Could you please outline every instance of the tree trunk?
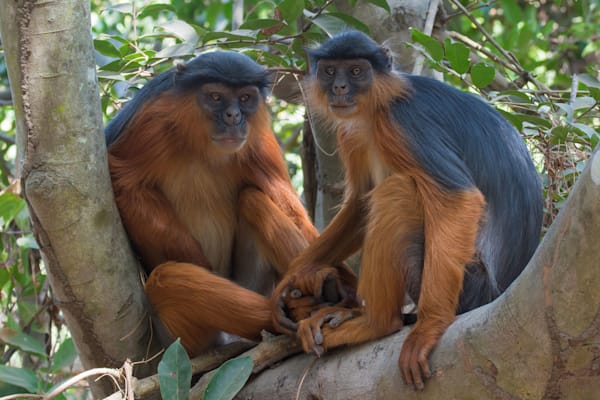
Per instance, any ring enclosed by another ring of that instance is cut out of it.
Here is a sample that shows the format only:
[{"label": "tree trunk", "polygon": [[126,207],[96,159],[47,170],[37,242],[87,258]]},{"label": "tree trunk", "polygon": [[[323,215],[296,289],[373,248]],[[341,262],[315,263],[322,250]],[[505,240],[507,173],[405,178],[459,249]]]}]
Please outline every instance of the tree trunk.
[{"label": "tree trunk", "polygon": [[409,329],[375,342],[333,351],[318,360],[312,355],[299,356],[261,374],[245,387],[237,398],[242,399],[417,399],[557,399],[597,399],[600,385],[600,264],[600,250],[597,243],[600,233],[600,155],[597,150],[580,177],[563,209],[525,270],[513,285],[496,301],[459,317],[445,333],[430,360],[434,376],[427,381],[424,393],[416,392],[404,384],[397,365],[400,349]]},{"label": "tree trunk", "polygon": [[[142,361],[152,349],[146,303],[136,261],[130,249],[115,206],[108,172],[106,152],[102,130],[102,119],[92,46],[89,2],[76,0],[41,2],[30,0],[4,0],[0,11],[0,25],[17,118],[18,172],[33,222],[34,232],[40,247],[53,291],[54,302],[62,309],[85,368],[120,366],[127,357]],[[94,384],[94,391],[97,396],[113,392],[108,379],[105,384]]]}]

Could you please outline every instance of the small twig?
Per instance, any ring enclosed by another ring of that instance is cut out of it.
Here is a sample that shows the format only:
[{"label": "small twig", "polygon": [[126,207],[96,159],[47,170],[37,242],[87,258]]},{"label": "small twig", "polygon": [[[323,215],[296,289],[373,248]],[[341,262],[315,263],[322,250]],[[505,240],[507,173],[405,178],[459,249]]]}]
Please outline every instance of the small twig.
[{"label": "small twig", "polygon": [[[423,32],[427,35],[431,36],[440,1],[438,0],[430,0],[429,7],[426,20],[424,25]],[[416,75],[420,75],[422,73],[425,56],[419,52],[415,58],[412,74]]]},{"label": "small twig", "polygon": [[579,79],[577,74],[574,74],[572,78],[571,89],[569,101],[568,104],[573,105],[577,97],[577,93],[578,89]]},{"label": "small twig", "polygon": [[450,0],[456,7],[462,11],[465,15],[477,28],[484,36],[502,55],[507,60],[511,62],[517,68],[519,76],[533,83],[538,87],[547,90],[547,87],[537,80],[526,70],[522,67],[514,55],[510,53],[497,43],[494,39],[469,11],[457,0]]},{"label": "small twig", "polygon": [[507,61],[502,60],[496,55],[485,48],[485,47],[469,38],[459,33],[454,31],[448,32],[448,36],[455,40],[457,40],[477,51],[478,51],[493,61],[514,72],[520,75],[521,71],[512,64],[505,62]]}]

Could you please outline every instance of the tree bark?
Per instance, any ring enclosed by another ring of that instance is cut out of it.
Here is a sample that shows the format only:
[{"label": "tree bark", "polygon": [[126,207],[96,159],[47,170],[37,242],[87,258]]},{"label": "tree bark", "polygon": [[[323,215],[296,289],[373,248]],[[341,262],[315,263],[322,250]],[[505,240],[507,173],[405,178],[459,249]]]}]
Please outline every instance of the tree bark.
[{"label": "tree bark", "polygon": [[397,365],[400,349],[410,327],[386,338],[362,345],[332,351],[318,359],[311,355],[296,357],[258,376],[238,394],[239,399],[390,399],[562,399],[597,399],[600,385],[600,273],[600,250],[596,242],[600,236],[600,154],[596,151],[572,191],[567,202],[524,272],[502,296],[492,303],[460,316],[445,333],[430,360],[434,376],[427,381],[424,392],[416,392],[404,384]]},{"label": "tree bark", "polygon": [[[54,301],[62,310],[85,368],[121,366],[126,357],[141,361],[152,348],[146,303],[136,261],[131,251],[114,202],[108,171],[91,35],[89,2],[74,0],[43,2],[31,0],[5,0],[0,9],[0,24],[17,120],[18,172],[53,291]],[[98,396],[113,392],[108,379],[105,384],[94,384],[94,393]]]}]

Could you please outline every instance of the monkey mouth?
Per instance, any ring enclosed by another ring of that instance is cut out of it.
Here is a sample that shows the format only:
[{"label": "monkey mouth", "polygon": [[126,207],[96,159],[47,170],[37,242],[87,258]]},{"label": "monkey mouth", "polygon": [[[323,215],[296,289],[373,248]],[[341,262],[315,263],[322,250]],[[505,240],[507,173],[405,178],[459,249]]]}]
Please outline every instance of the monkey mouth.
[{"label": "monkey mouth", "polygon": [[241,149],[244,145],[246,141],[246,137],[230,136],[225,136],[221,137],[217,137],[213,138],[213,143],[223,150],[227,152],[235,152]]},{"label": "monkey mouth", "polygon": [[337,116],[343,117],[344,116],[349,116],[355,112],[357,107],[356,103],[346,102],[331,102],[329,105],[331,112]]}]

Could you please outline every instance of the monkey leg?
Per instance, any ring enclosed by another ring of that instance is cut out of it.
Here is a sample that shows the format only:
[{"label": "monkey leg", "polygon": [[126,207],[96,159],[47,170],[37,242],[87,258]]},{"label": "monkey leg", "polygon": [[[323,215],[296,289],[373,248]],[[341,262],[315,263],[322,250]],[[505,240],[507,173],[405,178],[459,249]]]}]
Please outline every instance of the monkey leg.
[{"label": "monkey leg", "polygon": [[[404,301],[406,278],[409,274],[408,268],[415,265],[412,248],[416,245],[422,247],[423,211],[413,180],[409,177],[401,175],[393,175],[384,180],[371,192],[367,229],[363,249],[361,270],[358,287],[358,297],[364,301],[364,306],[358,310],[348,310],[344,312],[336,307],[323,309],[311,317],[299,323],[298,334],[305,350],[320,352],[339,345],[357,343],[378,338],[393,333],[402,327],[402,308]],[[423,256],[417,255],[417,263]]]},{"label": "monkey leg", "polygon": [[405,341],[399,359],[399,365],[405,381],[419,389],[424,388],[423,378],[431,375],[427,360],[429,355],[446,329],[454,320],[463,281],[465,265],[472,260],[475,250],[475,245],[479,224],[485,204],[482,194],[476,188],[454,193],[442,192],[433,186],[419,187],[423,201],[425,245],[424,263],[421,281],[420,294],[417,307],[417,322]]},{"label": "monkey leg", "polygon": [[211,345],[219,331],[223,331],[253,340],[260,339],[261,330],[272,330],[271,315],[269,299],[254,292],[241,287],[226,279],[215,275],[203,268],[192,264],[171,262],[162,264],[154,269],[146,282],[145,289],[150,302],[172,337],[180,337],[182,344],[191,356],[195,356]]}]

